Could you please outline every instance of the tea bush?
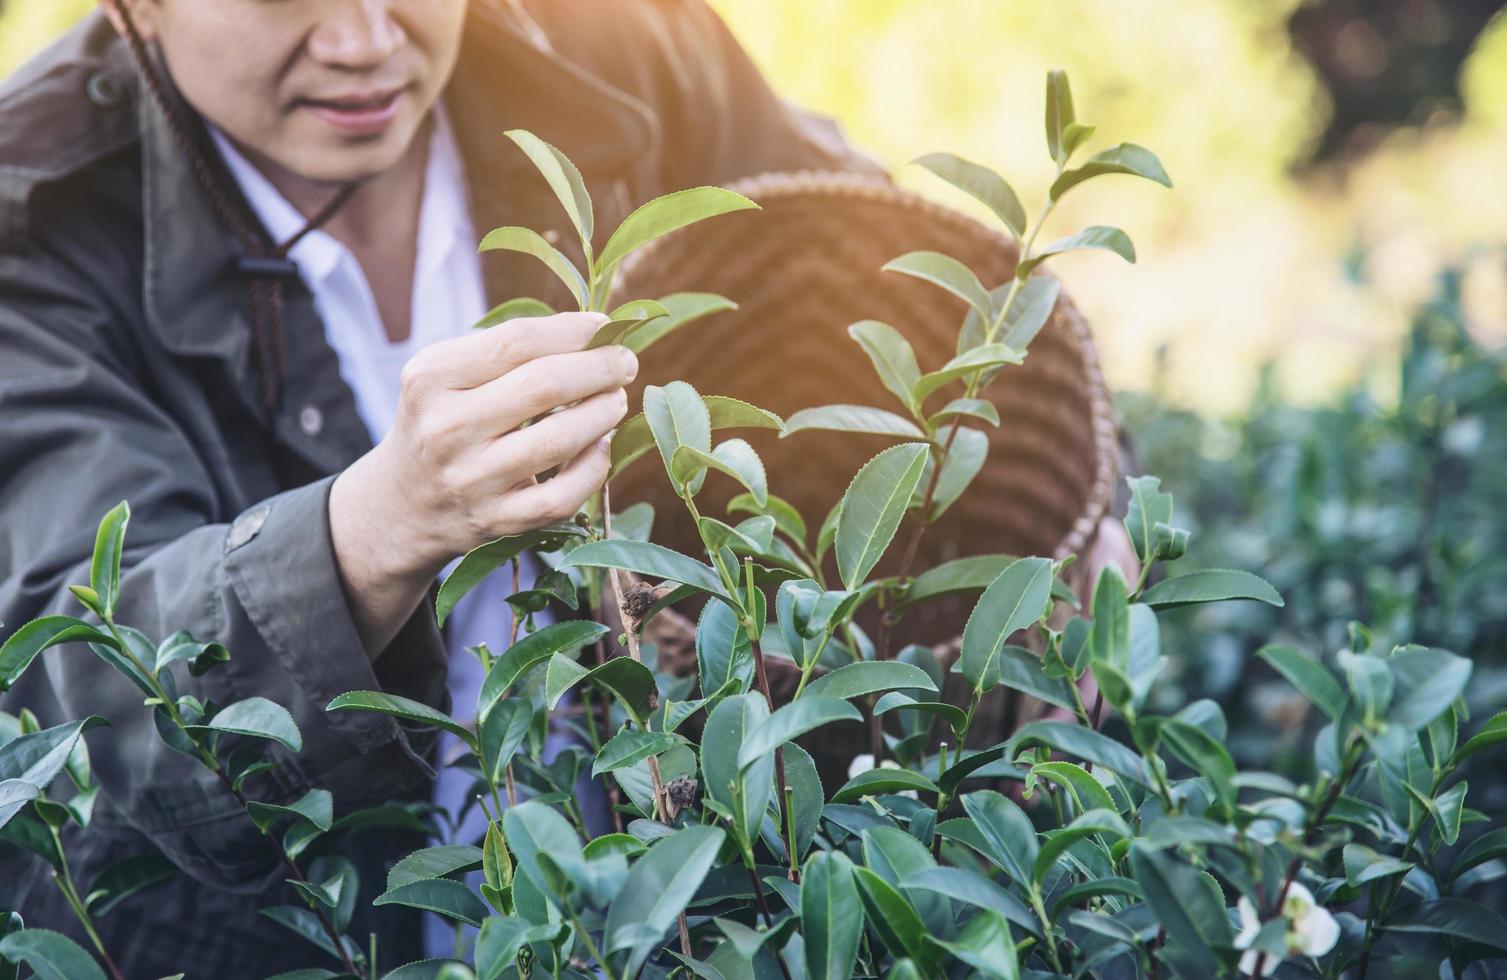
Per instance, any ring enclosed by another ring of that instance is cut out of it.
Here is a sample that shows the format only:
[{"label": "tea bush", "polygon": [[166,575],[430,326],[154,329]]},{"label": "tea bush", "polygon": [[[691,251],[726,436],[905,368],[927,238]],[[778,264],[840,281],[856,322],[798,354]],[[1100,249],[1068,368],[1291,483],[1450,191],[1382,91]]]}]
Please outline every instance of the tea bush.
[{"label": "tea bush", "polygon": [[[1502,869],[1507,833],[1468,805],[1458,767],[1507,738],[1507,713],[1473,725],[1463,708],[1472,662],[1436,647],[1378,642],[1358,624],[1323,658],[1284,644],[1257,653],[1323,716],[1298,779],[1235,764],[1225,714],[1216,702],[1162,697],[1162,674],[1184,651],[1168,641],[1192,615],[1234,603],[1285,608],[1280,592],[1250,572],[1209,567],[1163,577],[1191,542],[1157,478],[1133,478],[1125,523],[1142,568],[1133,582],[1107,566],[1081,603],[1060,580],[1069,559],[980,555],[911,573],[916,541],[982,468],[987,443],[976,426],[1001,424],[984,391],[1021,361],[1056,302],[1056,282],[1030,273],[1054,254],[1087,246],[1135,256],[1123,231],[1097,226],[1035,248],[1056,200],[1083,181],[1114,173],[1171,183],[1151,152],[1125,143],[1069,166],[1093,130],[1076,120],[1065,76],[1048,78],[1046,132],[1056,180],[1033,221],[1002,177],[941,153],[917,162],[985,202],[1022,246],[1017,275],[988,287],[950,256],[911,252],[886,266],[961,296],[970,307],[953,360],[924,373],[901,330],[870,320],[849,329],[904,413],[867,406],[815,406],[786,418],[676,382],[645,390],[643,411],[615,435],[613,474],[653,454],[701,532],[701,554],[684,554],[651,542],[652,514],[639,504],[614,514],[606,488],[578,520],[495,541],[467,555],[440,589],[438,618],[483,577],[535,549],[550,569],[510,602],[523,620],[552,598],[590,613],[475,648],[486,672],[470,726],[417,702],[370,690],[341,694],[328,708],[379,712],[455,734],[488,824],[484,838],[425,847],[394,864],[378,902],[427,909],[457,924],[457,958],[402,965],[390,977],[693,976],[709,978],[1378,976],[1424,962],[1435,976],[1477,976],[1507,943],[1507,922],[1471,898]],[[284,977],[376,976],[376,956],[349,934],[357,871],[329,842],[355,826],[419,821],[423,809],[397,806],[337,816],[324,789],[285,803],[254,799],[255,777],[300,750],[300,735],[287,710],[261,697],[216,706],[179,692],[184,679],[221,666],[231,652],[180,634],[158,641],[114,620],[129,509],[122,503],[101,522],[89,583],[72,590],[92,619],[53,615],[21,626],[0,646],[0,683],[7,687],[49,646],[82,642],[138,686],[165,742],[216,772],[285,864],[294,902],[263,912],[308,942],[312,967]],[[88,826],[95,794],[84,737],[98,717],[42,728],[25,713],[0,729],[0,835],[45,860],[107,969],[115,972],[92,921],[172,870],[152,854],[131,858],[82,889],[69,870],[60,828]],[[528,133],[511,134],[557,194],[584,243],[584,271],[528,229],[495,230],[482,245],[532,253],[557,273],[580,308],[604,311],[621,258],[659,233],[751,203],[707,187],[645,204],[593,254],[591,200],[570,161]],[[898,441],[868,462],[819,524],[781,499],[750,442],[712,433],[757,428],[791,436],[811,427],[888,434]],[[958,592],[978,595],[955,658],[862,635],[854,616],[872,602],[891,611]],[[11,913],[0,929],[1,972],[84,979],[103,976],[90,952]],[[622,343],[640,350],[728,300],[684,294],[618,306],[592,343]],[[867,723],[884,758],[829,791],[797,739]],[[983,696],[1003,684],[1058,709],[983,750],[962,750]],[[644,627],[682,600],[701,602],[693,677],[659,673]],[[587,769],[614,789],[622,831],[593,835],[573,792]],[[580,742],[545,760],[545,725],[567,694],[581,699]],[[742,485],[728,515],[701,514],[697,497],[709,479]],[[788,704],[770,699],[766,663],[787,657],[801,680]],[[517,300],[495,309],[483,325],[548,310],[539,300]],[[899,574],[873,576],[909,519]],[[967,679],[967,703],[940,699],[947,671]],[[612,635],[625,650],[590,664],[582,654]]]}]

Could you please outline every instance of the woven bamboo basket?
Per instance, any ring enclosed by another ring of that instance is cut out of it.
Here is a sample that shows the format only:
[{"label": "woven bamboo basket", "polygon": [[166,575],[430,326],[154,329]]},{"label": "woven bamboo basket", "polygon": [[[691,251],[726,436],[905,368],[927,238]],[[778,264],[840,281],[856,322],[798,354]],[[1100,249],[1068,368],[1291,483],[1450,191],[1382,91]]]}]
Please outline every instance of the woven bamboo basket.
[{"label": "woven bamboo basket", "polygon": [[[635,253],[621,268],[614,291],[617,301],[688,291],[720,292],[740,307],[687,328],[645,354],[629,404],[640,404],[643,385],[685,380],[702,393],[734,396],[785,417],[802,408],[843,402],[899,410],[846,330],[855,321],[874,318],[895,326],[913,345],[923,371],[936,369],[953,355],[966,306],[930,284],[880,269],[887,261],[912,250],[938,250],[962,260],[991,288],[1012,276],[1019,252],[1011,237],[879,178],[839,173],[771,173],[730,185],[761,205],[761,210],[731,214],[678,231]],[[989,553],[1055,556],[1086,554],[1112,500],[1118,451],[1114,418],[1088,325],[1065,292],[1022,365],[1007,367],[987,391],[1003,422],[989,433],[989,460],[962,497],[924,534],[913,572],[954,558]],[[812,534],[863,463],[896,440],[845,433],[801,432],[784,439],[763,430],[737,430],[764,458],[774,492],[805,514]],[[691,554],[701,550],[694,526],[652,455],[613,480],[614,509],[642,499],[655,506],[655,540]],[[892,651],[910,642],[932,645],[945,665],[952,661],[973,596],[942,598],[909,610],[894,632]],[[655,618],[649,629],[663,663],[680,672],[694,669],[694,623],[671,611]],[[975,729],[980,743],[993,744],[1014,729],[1019,705],[986,703]],[[703,514],[719,516],[738,487],[714,475],[697,501]],[[791,662],[770,658],[770,681],[777,700],[789,696],[797,678]],[[853,725],[853,745],[831,747],[838,757],[865,750],[866,736]],[[876,572],[894,573],[902,547],[897,543]]]}]

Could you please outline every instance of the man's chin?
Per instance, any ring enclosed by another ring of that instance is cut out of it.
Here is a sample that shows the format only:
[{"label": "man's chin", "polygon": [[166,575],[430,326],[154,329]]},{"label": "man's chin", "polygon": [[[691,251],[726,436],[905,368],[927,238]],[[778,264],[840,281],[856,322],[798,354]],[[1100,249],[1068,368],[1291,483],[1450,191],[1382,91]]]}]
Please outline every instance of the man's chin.
[{"label": "man's chin", "polygon": [[333,132],[321,126],[316,132],[300,135],[296,145],[288,146],[276,161],[279,166],[305,180],[319,183],[342,184],[374,178],[396,167],[410,150],[424,127],[405,119],[395,121],[380,134],[358,137]]}]

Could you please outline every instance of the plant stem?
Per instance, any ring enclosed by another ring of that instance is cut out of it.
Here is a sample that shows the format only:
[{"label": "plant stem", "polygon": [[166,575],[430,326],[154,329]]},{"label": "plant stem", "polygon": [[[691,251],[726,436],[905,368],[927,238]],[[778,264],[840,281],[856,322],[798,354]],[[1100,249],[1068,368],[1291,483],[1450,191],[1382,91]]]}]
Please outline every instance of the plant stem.
[{"label": "plant stem", "polygon": [[[1369,958],[1377,937],[1375,924],[1385,920],[1400,891],[1405,875],[1396,875],[1391,880],[1376,915],[1368,918],[1358,966],[1357,980],[1365,980],[1369,965]],[[1401,853],[1404,860],[1415,845],[1427,818],[1425,814],[1410,829],[1409,835]],[[1428,795],[1430,799],[1436,796],[1443,777],[1435,778]]]},{"label": "plant stem", "polygon": [[787,837],[787,853],[789,864],[788,880],[800,884],[800,872],[796,841],[795,817],[793,811],[793,788],[787,785],[783,789],[785,816],[785,826]]},{"label": "plant stem", "polygon": [[[157,697],[175,727],[197,748],[201,762],[217,776],[245,810],[249,802],[227,774],[214,755],[201,741],[193,736],[173,700],[169,698],[155,671],[148,669],[128,646],[111,618],[104,618],[104,622],[119,646],[122,653],[150,682]],[[347,972],[354,974],[358,972],[352,959],[346,952],[338,933],[323,907],[311,902],[311,908],[332,941],[333,948]],[[291,857],[276,838],[264,829],[263,834],[271,841],[293,878],[303,884],[309,884]]]},{"label": "plant stem", "polygon": [[[1344,788],[1353,776],[1364,753],[1364,741],[1358,738],[1351,746],[1339,773],[1319,806],[1309,817],[1302,840],[1302,848],[1310,847],[1315,839],[1327,814],[1342,794]],[[1282,886],[1267,916],[1280,915],[1286,899],[1301,867],[1302,861],[1301,854],[1294,854],[1287,867]],[[1263,975],[1266,955],[1263,951],[1256,958],[1250,976],[1251,980],[1259,980]],[[1364,978],[1364,955],[1360,977]],[[1370,924],[1368,920],[1367,935],[1370,936]]]},{"label": "plant stem", "polygon": [[602,956],[590,934],[584,927],[574,910],[569,903],[561,903],[565,908],[577,935],[581,938],[593,960],[598,964],[607,980],[617,980],[607,959]]},{"label": "plant stem", "polygon": [[62,843],[60,831],[49,823],[48,825],[61,866],[61,870],[55,870],[53,877],[66,901],[80,922],[94,947],[104,962],[113,980],[122,980],[122,974],[107,951],[94,925],[86,907],[78,895],[76,888],[72,880],[66,854]]},{"label": "plant stem", "polygon": [[[304,896],[307,903],[321,924],[346,972],[359,975],[354,962],[346,950],[342,938],[327,914],[328,910],[320,904],[310,901]],[[272,844],[282,862],[294,880],[305,885],[309,883],[290,854],[270,831],[265,829],[261,832]],[[217,769],[216,773],[240,804],[243,810],[247,810],[250,802],[223,771]]]}]

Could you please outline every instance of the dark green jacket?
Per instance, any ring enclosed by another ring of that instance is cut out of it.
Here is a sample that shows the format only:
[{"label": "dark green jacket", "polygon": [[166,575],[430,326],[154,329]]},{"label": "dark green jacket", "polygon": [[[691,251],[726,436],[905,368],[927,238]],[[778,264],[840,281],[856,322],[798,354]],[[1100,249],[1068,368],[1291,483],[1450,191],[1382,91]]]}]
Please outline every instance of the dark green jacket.
[{"label": "dark green jacket", "polygon": [[[258,799],[293,799],[314,785],[333,791],[338,815],[397,797],[425,799],[431,777],[426,736],[378,715],[323,710],[342,691],[377,688],[445,706],[445,652],[430,606],[423,606],[374,665],[362,652],[333,561],[326,508],[330,479],[370,447],[306,289],[291,289],[286,309],[287,367],[280,409],[270,414],[260,404],[243,282],[230,270],[238,246],[219,224],[152,100],[143,96],[123,45],[95,15],[0,88],[0,619],[12,628],[45,612],[79,612],[65,586],[86,581],[95,525],[123,497],[133,506],[118,619],[158,639],[180,629],[230,647],[232,662],[200,679],[179,678],[181,691],[224,704],[256,694],[286,705],[302,730],[305,749],[253,788]],[[580,166],[598,203],[598,227],[610,230],[633,205],[671,190],[779,169],[874,169],[824,121],[780,102],[703,0],[473,0],[459,67],[445,100],[463,150],[477,228],[516,224],[567,231],[564,215],[503,130],[524,126],[559,146]],[[107,945],[128,976],[252,977],[319,963],[319,954],[254,911],[296,901],[266,843],[212,774],[161,744],[138,692],[81,646],[48,652],[0,703],[9,713],[29,707],[45,725],[99,713],[113,724],[88,736],[102,792],[90,831],[70,839],[70,855],[81,890],[111,860],[156,848],[185,874],[118,907],[102,920]],[[11,850],[0,856],[0,909],[19,905],[28,922],[80,934],[37,865]],[[489,255],[486,275],[492,299],[553,294],[529,262]],[[398,841],[377,837],[348,845],[376,887]],[[382,921],[384,962],[415,955],[413,930]]]}]

